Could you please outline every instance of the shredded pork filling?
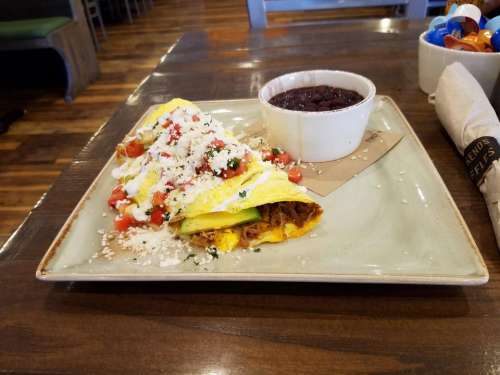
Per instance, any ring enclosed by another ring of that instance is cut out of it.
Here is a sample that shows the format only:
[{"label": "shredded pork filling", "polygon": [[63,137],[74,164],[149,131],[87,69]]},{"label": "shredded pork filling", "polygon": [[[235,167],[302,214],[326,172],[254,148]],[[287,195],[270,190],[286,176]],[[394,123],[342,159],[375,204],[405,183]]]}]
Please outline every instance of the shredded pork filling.
[{"label": "shredded pork filling", "polygon": [[[238,225],[230,228],[239,232],[240,238],[238,246],[249,247],[251,240],[258,238],[260,234],[278,227],[283,227],[288,223],[293,223],[299,228],[317,216],[321,214],[322,210],[320,206],[314,203],[290,202],[278,202],[257,207],[262,217],[259,221]],[[224,229],[219,229],[200,232],[192,235],[190,240],[195,246],[206,247],[213,245],[215,238],[217,232]]]}]

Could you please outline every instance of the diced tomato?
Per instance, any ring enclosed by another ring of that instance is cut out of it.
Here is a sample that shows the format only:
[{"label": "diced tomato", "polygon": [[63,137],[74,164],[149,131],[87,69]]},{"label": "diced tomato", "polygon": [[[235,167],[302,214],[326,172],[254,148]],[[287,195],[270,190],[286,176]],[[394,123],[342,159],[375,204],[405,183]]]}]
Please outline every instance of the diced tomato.
[{"label": "diced tomato", "polygon": [[247,164],[244,162],[240,162],[239,166],[235,169],[227,168],[229,169],[224,169],[221,174],[222,178],[227,179],[240,175],[246,172],[247,168]]},{"label": "diced tomato", "polygon": [[224,141],[217,139],[215,139],[215,140],[211,142],[211,146],[212,144],[216,149],[220,150],[220,149],[224,148],[225,144]]},{"label": "diced tomato", "polygon": [[282,164],[285,165],[289,164],[292,160],[291,156],[286,152],[281,152],[281,153],[275,156],[274,162],[278,164]]},{"label": "diced tomato", "polygon": [[192,121],[196,122],[201,120],[200,119],[197,115],[193,115],[192,117]]},{"label": "diced tomato", "polygon": [[163,206],[164,204],[165,199],[168,197],[168,193],[158,191],[153,194],[152,203],[154,207]]},{"label": "diced tomato", "polygon": [[112,191],[112,193],[119,192],[119,191],[123,191],[123,189],[122,185],[118,185],[114,187]]},{"label": "diced tomato", "polygon": [[121,200],[123,200],[127,198],[127,196],[121,185],[120,185],[116,187],[115,187],[112,192],[108,200],[108,205],[113,208],[116,208],[116,203]]},{"label": "diced tomato", "polygon": [[168,128],[173,122],[171,119],[167,119],[161,126],[164,128]]},{"label": "diced tomato", "polygon": [[179,124],[177,123],[175,123],[173,127],[170,128],[170,133],[169,138],[167,142],[169,144],[172,142],[177,140],[180,139],[181,135],[181,128]]},{"label": "diced tomato", "polygon": [[252,154],[248,153],[242,159],[238,161],[237,166],[236,168],[232,168],[230,167],[226,169],[222,170],[220,176],[225,179],[228,179],[233,177],[238,176],[246,172],[248,168],[248,164],[252,159],[251,155]]},{"label": "diced tomato", "polygon": [[136,140],[131,140],[126,146],[125,151],[127,156],[135,158],[141,155],[145,152],[144,147],[143,145]]},{"label": "diced tomato", "polygon": [[296,167],[292,167],[288,172],[288,178],[290,182],[296,183],[300,182],[302,179],[302,174],[300,168]]},{"label": "diced tomato", "polygon": [[151,223],[158,225],[158,226],[162,224],[164,220],[164,213],[162,209],[158,208],[157,208],[152,211],[150,218]]},{"label": "diced tomato", "polygon": [[175,186],[173,182],[169,181],[165,183],[165,186],[167,190],[167,192],[171,191],[175,189]]},{"label": "diced tomato", "polygon": [[207,172],[211,172],[211,168],[207,160],[204,160],[202,164],[198,167],[196,168],[196,172],[197,174],[201,174]]},{"label": "diced tomato", "polygon": [[115,225],[115,229],[121,232],[126,231],[129,227],[134,226],[139,224],[135,219],[135,218],[129,215],[124,215],[122,216],[118,216],[115,221],[114,223]]},{"label": "diced tomato", "polygon": [[269,150],[266,150],[262,151],[262,157],[264,161],[274,161],[275,157],[275,155]]}]

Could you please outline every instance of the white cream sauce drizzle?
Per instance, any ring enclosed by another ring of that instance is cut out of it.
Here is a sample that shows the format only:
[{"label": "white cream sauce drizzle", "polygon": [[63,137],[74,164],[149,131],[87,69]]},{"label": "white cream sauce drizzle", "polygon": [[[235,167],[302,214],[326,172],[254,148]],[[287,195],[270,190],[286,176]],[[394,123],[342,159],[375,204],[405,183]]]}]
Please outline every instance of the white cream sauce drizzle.
[{"label": "white cream sauce drizzle", "polygon": [[[256,181],[248,185],[245,189],[247,197],[258,185],[264,184],[268,180],[271,175],[271,170],[266,170],[258,177]],[[225,211],[229,205],[235,202],[239,199],[241,199],[240,195],[240,191],[230,197],[214,208],[213,212],[218,212]]]}]

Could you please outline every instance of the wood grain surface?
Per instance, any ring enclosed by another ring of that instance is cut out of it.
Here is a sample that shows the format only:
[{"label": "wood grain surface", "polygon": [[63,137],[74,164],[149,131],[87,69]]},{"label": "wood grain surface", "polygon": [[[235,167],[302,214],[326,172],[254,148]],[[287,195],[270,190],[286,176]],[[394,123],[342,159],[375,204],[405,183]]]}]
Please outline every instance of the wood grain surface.
[{"label": "wood grain surface", "polygon": [[[152,74],[134,91],[76,157],[3,249],[0,262],[0,367],[4,373],[85,374],[493,374],[500,373],[500,260],[486,209],[480,193],[467,178],[463,163],[445,134],[425,96],[417,88],[417,38],[426,23],[390,20],[304,27],[274,28],[261,32],[214,30],[186,33],[175,44]],[[149,106],[179,96],[194,100],[255,97],[259,88],[272,77],[288,72],[312,68],[346,69],[365,75],[374,81],[379,93],[392,96],[406,115],[443,177],[480,248],[490,272],[490,283],[479,287],[435,287],[372,285],[252,283],[42,283],[33,279],[36,265],[72,209],[113,151],[114,146]]]}]

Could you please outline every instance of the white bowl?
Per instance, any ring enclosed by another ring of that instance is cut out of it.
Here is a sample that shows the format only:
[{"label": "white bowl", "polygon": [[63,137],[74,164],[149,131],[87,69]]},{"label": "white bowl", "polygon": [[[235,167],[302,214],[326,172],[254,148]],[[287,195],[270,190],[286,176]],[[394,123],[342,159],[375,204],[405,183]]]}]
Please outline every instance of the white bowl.
[{"label": "white bowl", "polygon": [[[319,162],[339,159],[351,153],[359,146],[366,128],[376,92],[375,85],[368,79],[360,75],[348,72],[328,70],[312,70],[292,73],[280,76],[266,83],[259,92],[259,98],[262,108],[264,123],[269,132],[271,144],[280,146],[290,153],[293,158],[311,162]],[[339,110],[316,112],[297,111],[284,109],[271,105],[268,101],[274,96],[289,89],[325,85],[356,91],[365,98],[360,103]]]},{"label": "white bowl", "polygon": [[500,72],[500,53],[496,52],[489,53],[485,52],[474,52],[454,50],[434,45],[425,40],[426,31],[419,36],[419,85],[422,91],[428,94],[434,93],[436,89],[439,78],[446,67],[455,62],[461,62],[477,80],[482,87],[488,97],[490,98],[497,78]]}]

